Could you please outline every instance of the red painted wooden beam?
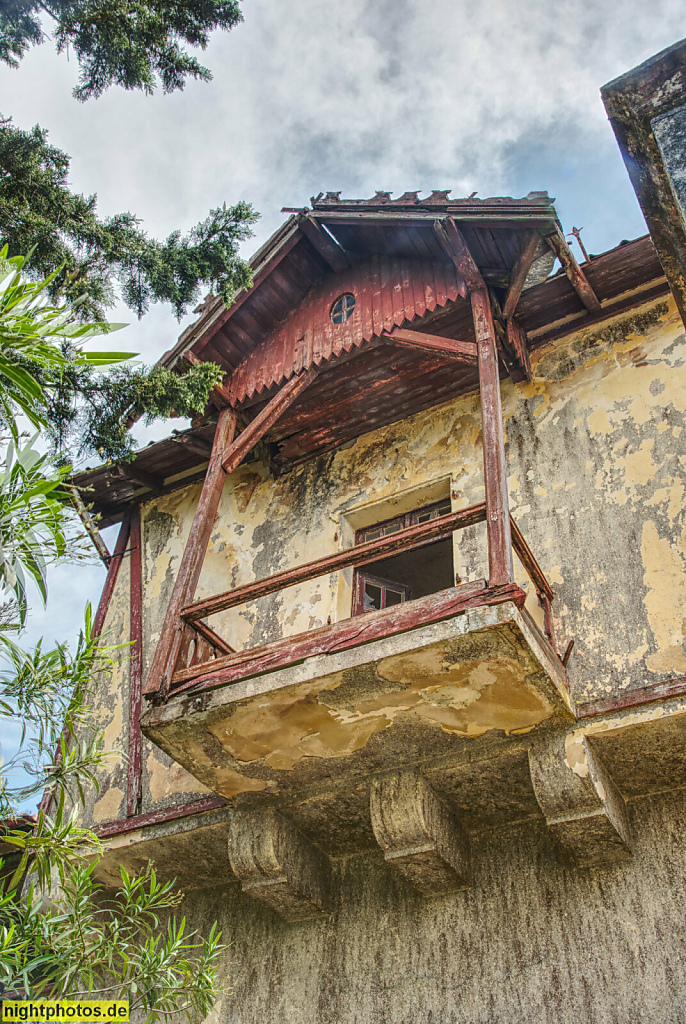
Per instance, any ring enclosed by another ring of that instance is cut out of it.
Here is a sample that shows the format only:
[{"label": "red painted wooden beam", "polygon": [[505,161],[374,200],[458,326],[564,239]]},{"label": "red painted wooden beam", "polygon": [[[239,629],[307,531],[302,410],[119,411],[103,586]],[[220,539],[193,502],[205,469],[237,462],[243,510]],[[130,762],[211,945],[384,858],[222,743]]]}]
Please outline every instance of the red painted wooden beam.
[{"label": "red painted wooden beam", "polygon": [[140,726],[142,675],[142,579],[141,522],[140,509],[136,508],[132,514],[131,527],[130,596],[130,640],[129,685],[128,748],[127,790],[126,814],[129,818],[137,813],[141,794],[142,756],[142,736]]},{"label": "red painted wooden beam", "polygon": [[479,370],[481,405],[484,472],[486,498],[489,566],[489,586],[513,583],[512,547],[508,501],[500,386],[495,331],[487,289],[471,291],[471,302],[479,355]]},{"label": "red painted wooden beam", "polygon": [[225,473],[229,474],[236,468],[282,414],[310,384],[315,378],[318,372],[316,367],[290,379],[228,447],[223,460],[223,466]]},{"label": "red painted wooden beam", "polygon": [[402,551],[408,551],[448,536],[455,530],[483,522],[486,515],[485,503],[479,503],[397,532],[353,547],[233,589],[222,594],[195,603],[183,609],[183,617],[191,622],[277,591],[348,567],[369,564]]},{"label": "red painted wooden beam", "polygon": [[531,367],[526,333],[522,327],[515,320],[509,319],[506,325],[508,345],[521,372],[520,380],[531,381]]},{"label": "red painted wooden beam", "polygon": [[236,415],[231,409],[225,409],[220,412],[214,439],[212,453],[204,480],[202,490],[163,625],[143,691],[145,696],[166,695],[179,652],[185,623],[181,617],[181,610],[194,595],[206,553],[226,475],[222,462],[233,439],[236,425]]},{"label": "red painted wooden beam", "polygon": [[451,358],[476,368],[478,361],[477,345],[473,342],[453,339],[401,328],[396,328],[386,334],[390,339],[398,344]]},{"label": "red painted wooden beam", "polygon": [[350,262],[344,250],[311,215],[303,215],[299,220],[299,225],[301,230],[311,244],[334,272],[341,273],[350,268]]},{"label": "red painted wooden beam", "polygon": [[190,627],[213,647],[223,654],[230,654],[235,653],[235,649],[229,644],[214,630],[202,621],[199,620],[190,622]]},{"label": "red painted wooden beam", "polygon": [[468,609],[513,601],[521,609],[527,594],[515,584],[489,588],[483,579],[455,587],[389,608],[354,617],[310,631],[181,671],[175,674],[173,695],[190,690],[197,692],[234,682],[258,673],[274,670],[319,654],[334,653],[460,614]]},{"label": "red painted wooden beam", "polygon": [[447,255],[450,257],[465,283],[464,298],[466,291],[485,288],[485,282],[460,230],[451,216],[434,222],[434,230],[439,241]]},{"label": "red painted wooden beam", "polygon": [[597,312],[601,310],[601,305],[595,292],[578,264],[567,243],[561,231],[556,227],[554,231],[546,236],[546,240],[553,251],[558,257],[570,282],[584,305],[590,312]]},{"label": "red painted wooden beam", "polygon": [[512,270],[508,292],[503,307],[503,316],[509,320],[515,311],[540,241],[540,233],[533,231],[529,236],[517,262]]}]

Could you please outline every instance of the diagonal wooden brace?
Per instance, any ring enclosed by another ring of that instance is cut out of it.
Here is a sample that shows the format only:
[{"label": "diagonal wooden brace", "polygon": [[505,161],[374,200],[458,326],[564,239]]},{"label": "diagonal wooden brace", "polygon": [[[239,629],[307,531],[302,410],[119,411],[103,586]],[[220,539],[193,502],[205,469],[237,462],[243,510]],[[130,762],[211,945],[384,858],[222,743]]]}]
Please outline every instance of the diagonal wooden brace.
[{"label": "diagonal wooden brace", "polygon": [[166,696],[179,653],[185,624],[181,617],[181,610],[195,593],[217,511],[226,475],[222,464],[227,449],[232,442],[236,426],[236,413],[228,408],[220,411],[211,454],[200,497],[174,586],[160,636],[143,691],[144,695],[150,697],[154,695]]},{"label": "diagonal wooden brace", "polygon": [[291,379],[271,400],[234,442],[237,414],[227,407],[220,412],[211,455],[197,508],[156,649],[143,692],[149,698],[166,699],[182,643],[185,626],[181,611],[193,599],[204,561],[226,476],[235,469],[280,416],[316,376],[316,370],[312,370]]}]

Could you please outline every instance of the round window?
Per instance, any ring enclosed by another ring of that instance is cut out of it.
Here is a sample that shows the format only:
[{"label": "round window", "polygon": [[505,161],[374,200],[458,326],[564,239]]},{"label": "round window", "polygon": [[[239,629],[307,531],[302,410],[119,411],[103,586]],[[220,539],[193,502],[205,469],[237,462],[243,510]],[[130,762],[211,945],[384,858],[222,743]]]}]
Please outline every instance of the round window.
[{"label": "round window", "polygon": [[331,308],[330,313],[330,318],[334,324],[340,324],[348,320],[352,314],[355,307],[355,296],[351,293],[344,293],[336,299]]}]

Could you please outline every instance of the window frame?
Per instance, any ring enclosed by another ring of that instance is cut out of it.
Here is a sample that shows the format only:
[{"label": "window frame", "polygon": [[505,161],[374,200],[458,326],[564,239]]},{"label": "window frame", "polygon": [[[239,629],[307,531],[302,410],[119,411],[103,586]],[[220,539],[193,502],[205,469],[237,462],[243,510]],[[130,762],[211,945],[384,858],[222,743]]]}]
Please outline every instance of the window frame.
[{"label": "window frame", "polygon": [[[367,536],[371,532],[378,531],[378,537],[387,536],[423,522],[429,521],[452,510],[451,499],[448,497],[405,513],[356,530],[355,535],[355,545],[377,538]],[[381,609],[385,608],[385,587],[390,586],[397,590],[402,590],[405,595],[400,603],[412,600],[410,587],[391,580],[376,576],[364,567],[355,570],[353,584],[352,616],[370,613],[364,607],[364,591],[367,583],[382,587]],[[383,532],[389,527],[395,527],[387,533]],[[373,568],[376,563],[371,563],[369,568]]]},{"label": "window frame", "polygon": [[[398,528],[389,532],[394,533],[418,524],[419,522],[430,521],[442,514],[438,511],[447,505],[447,512],[452,511],[451,501],[449,497],[442,500],[430,503],[412,511],[370,525],[356,530],[355,535],[355,546],[375,538],[368,537],[367,533],[376,530],[383,531],[388,527],[398,524]],[[433,513],[429,519],[418,518],[428,513]],[[389,535],[380,531],[379,536]]]},{"label": "window frame", "polygon": [[[358,571],[356,579],[356,590],[354,610],[354,616],[370,613],[374,611],[386,609],[386,593],[388,589],[402,593],[401,601],[389,607],[395,607],[412,599],[411,588],[406,585],[361,571]],[[367,584],[379,587],[381,591],[381,609],[366,609],[364,605],[365,589]]]}]

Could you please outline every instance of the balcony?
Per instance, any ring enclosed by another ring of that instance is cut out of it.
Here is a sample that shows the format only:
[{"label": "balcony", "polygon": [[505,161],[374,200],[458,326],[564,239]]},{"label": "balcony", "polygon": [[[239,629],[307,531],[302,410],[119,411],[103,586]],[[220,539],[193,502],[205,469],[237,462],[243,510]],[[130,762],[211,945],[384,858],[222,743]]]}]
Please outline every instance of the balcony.
[{"label": "balcony", "polygon": [[552,590],[514,521],[509,520],[512,547],[529,575],[545,611],[548,635],[544,635],[524,608],[525,591],[512,582],[491,585],[483,578],[244,651],[234,651],[205,621],[211,615],[339,570],[364,567],[447,539],[456,531],[486,522],[485,502],[404,529],[182,608],[184,632],[167,700],[151,707],[141,721],[147,735],[209,788],[228,799],[245,792],[280,792],[445,756],[478,737],[487,736],[489,743],[572,719],[565,669],[555,649],[551,613]]}]

